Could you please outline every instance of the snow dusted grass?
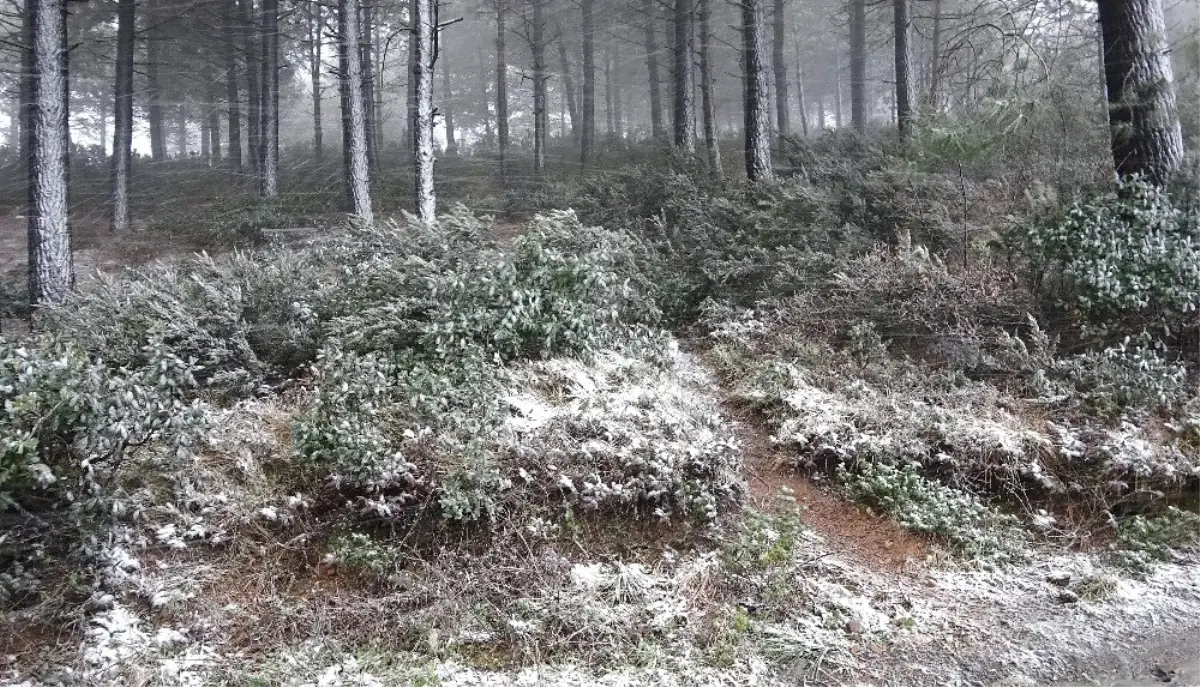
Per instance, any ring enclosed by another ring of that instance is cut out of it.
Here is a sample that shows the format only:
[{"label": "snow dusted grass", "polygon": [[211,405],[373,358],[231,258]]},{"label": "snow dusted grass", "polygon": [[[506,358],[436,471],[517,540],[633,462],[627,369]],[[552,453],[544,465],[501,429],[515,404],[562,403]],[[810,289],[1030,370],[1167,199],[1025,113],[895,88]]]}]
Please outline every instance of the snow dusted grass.
[{"label": "snow dusted grass", "polygon": [[[1125,415],[1118,419],[1090,415],[1079,406],[1039,395],[1025,377],[1046,380],[1035,364],[1055,365],[1048,343],[1040,355],[1023,357],[1020,368],[975,381],[952,366],[933,366],[892,352],[869,324],[853,328],[846,342],[812,340],[804,327],[807,305],[781,303],[760,311],[727,312],[712,328],[708,358],[720,372],[734,400],[762,413],[787,464],[800,471],[833,474],[849,495],[912,530],[934,534],[965,562],[1001,562],[1028,555],[1025,529],[1033,534],[1032,542],[1094,546],[1093,541],[1111,539],[1118,518],[1137,512],[1160,513],[1172,502],[1186,502],[1200,480],[1200,461],[1190,429],[1197,421],[1195,403],[1178,407],[1167,417]],[[998,339],[1011,349],[1016,339],[1006,334]],[[1187,547],[1189,541],[1177,537],[1175,548]]]},{"label": "snow dusted grass", "polygon": [[[141,451],[119,473],[112,517],[91,539],[87,574],[72,580],[79,604],[56,619],[69,630],[56,649],[20,641],[0,665],[0,684],[138,685],[713,685],[1037,683],[1072,678],[1108,659],[1114,645],[1192,632],[1200,610],[1194,555],[1155,542],[1154,564],[1133,579],[1105,554],[1046,550],[1076,526],[1017,498],[1019,521],[1002,515],[990,498],[998,493],[1071,497],[1106,482],[1136,479],[1102,494],[1140,493],[1145,483],[1185,485],[1195,474],[1194,456],[1138,424],[1086,425],[1029,412],[1030,406],[989,385],[932,376],[915,365],[893,359],[864,328],[855,354],[816,347],[754,348],[773,333],[771,324],[750,318],[727,322],[709,356],[737,399],[765,413],[790,468],[847,467],[841,486],[912,529],[935,533],[970,564],[990,556],[1005,566],[929,566],[901,574],[883,573],[833,553],[829,533],[813,532],[786,493],[775,509],[736,511],[743,493],[741,442],[721,409],[718,383],[693,356],[659,333],[579,356],[514,362],[478,391],[498,418],[436,427],[386,425],[402,393],[370,420],[397,437],[395,461],[418,478],[410,498],[389,502],[400,483],[352,496],[341,491],[335,465],[297,461],[292,430],[311,408],[320,385],[218,409],[208,407],[205,439],[186,458]],[[3,630],[24,631],[34,610],[6,610]],[[468,426],[484,428],[471,436],[443,436]],[[1091,482],[1067,478],[1082,465]],[[1147,521],[1141,532],[1175,531]],[[1169,430],[1186,437],[1200,422]],[[468,402],[455,413],[480,412]]]},{"label": "snow dusted grass", "polygon": [[[882,575],[832,553],[823,536],[808,529],[785,493],[776,510],[685,526],[695,533],[673,544],[667,524],[615,522],[609,539],[641,540],[640,546],[606,545],[602,525],[542,508],[513,514],[489,543],[435,528],[438,546],[411,546],[420,530],[363,527],[337,509],[321,512],[318,492],[297,492],[289,476],[289,422],[306,401],[303,393],[294,398],[247,402],[213,415],[212,429],[193,461],[176,467],[168,486],[131,493],[129,517],[109,532],[96,557],[99,585],[79,621],[75,645],[34,676],[20,660],[0,670],[0,684],[157,685],[286,685],[300,687],[400,685],[629,685],[955,684],[1073,677],[1115,643],[1185,627],[1200,611],[1200,585],[1189,559],[1160,564],[1143,579],[1129,579],[1100,555],[1064,554],[1010,565],[1003,570],[928,569],[905,575]],[[652,373],[637,361],[615,353],[600,355],[591,364],[557,359],[521,368],[508,399],[512,409],[500,441],[523,447],[530,436],[562,453],[546,481],[579,480],[583,457],[638,462],[614,427],[663,419],[666,455],[686,455],[691,436],[699,453],[726,436],[709,380],[689,355],[675,352],[676,364]],[[356,532],[386,555],[376,570],[354,568],[331,553],[332,532]],[[584,438],[547,429],[584,422],[600,430]]]}]

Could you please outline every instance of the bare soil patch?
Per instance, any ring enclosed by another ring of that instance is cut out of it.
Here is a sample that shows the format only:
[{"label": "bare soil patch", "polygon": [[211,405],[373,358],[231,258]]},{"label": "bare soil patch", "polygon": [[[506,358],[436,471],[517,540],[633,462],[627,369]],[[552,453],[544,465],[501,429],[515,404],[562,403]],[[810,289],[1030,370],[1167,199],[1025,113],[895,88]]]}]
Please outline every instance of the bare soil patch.
[{"label": "bare soil patch", "polygon": [[872,570],[883,572],[914,571],[921,568],[933,549],[928,539],[904,529],[888,518],[878,516],[836,495],[830,485],[817,482],[812,477],[798,473],[784,464],[784,449],[774,444],[763,422],[748,412],[726,404],[726,411],[736,422],[743,445],[743,459],[749,490],[750,505],[764,511],[776,507],[781,490],[788,489],[803,509],[802,520],[822,536],[831,550]]}]

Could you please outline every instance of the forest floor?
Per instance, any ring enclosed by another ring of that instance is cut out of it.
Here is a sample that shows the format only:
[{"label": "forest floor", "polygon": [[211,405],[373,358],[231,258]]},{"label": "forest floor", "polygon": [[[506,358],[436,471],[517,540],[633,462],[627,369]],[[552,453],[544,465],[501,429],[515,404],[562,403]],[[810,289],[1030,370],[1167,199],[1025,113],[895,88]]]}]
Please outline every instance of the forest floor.
[{"label": "forest floor", "polygon": [[[783,450],[757,418],[730,403],[710,374],[708,396],[739,437],[748,495],[744,512],[772,512],[782,490],[791,493],[802,510],[804,563],[792,573],[796,625],[764,625],[742,641],[730,666],[710,666],[687,656],[635,662],[628,667],[575,665],[570,660],[497,667],[484,650],[454,653],[438,646],[466,639],[428,634],[429,651],[387,655],[372,647],[391,627],[387,615],[370,616],[379,607],[416,616],[438,609],[437,591],[458,594],[467,584],[450,569],[425,573],[428,586],[395,602],[373,598],[373,588],[333,575],[307,552],[300,537],[253,547],[176,546],[179,513],[158,513],[163,519],[137,535],[158,542],[132,561],[114,561],[110,572],[132,601],[110,599],[88,627],[52,631],[11,617],[0,623],[3,631],[22,630],[0,640],[0,685],[35,685],[32,668],[48,661],[77,666],[84,684],[489,685],[763,685],[826,684],[869,685],[1200,685],[1200,575],[1194,559],[1164,563],[1144,580],[1111,575],[1097,554],[1041,550],[1029,561],[999,570],[962,569],[943,561],[934,543],[843,499],[827,482],[782,467]],[[244,526],[270,530],[274,505],[260,490],[264,464],[287,456],[294,399],[266,399],[240,407],[225,417],[247,444],[267,444],[266,454],[224,448],[199,459],[231,504],[214,506],[238,511]],[[83,218],[76,222],[76,268],[84,289],[90,275],[200,250],[173,237],[145,232],[112,238],[101,219]],[[24,218],[0,217],[0,279],[22,279],[26,252]],[[713,558],[698,548],[670,564],[649,557],[615,562],[644,564],[665,600],[688,566],[702,567]],[[571,557],[571,576],[594,565],[614,565],[611,553]],[[789,652],[779,642],[792,642],[805,660],[771,662],[764,656]],[[1093,599],[1068,590],[1101,579],[1107,590]],[[359,638],[359,651],[345,650],[347,637]],[[608,611],[626,614],[632,605],[624,602]],[[508,236],[515,225],[502,225],[496,232]],[[517,569],[504,572],[519,579],[529,573]]]}]

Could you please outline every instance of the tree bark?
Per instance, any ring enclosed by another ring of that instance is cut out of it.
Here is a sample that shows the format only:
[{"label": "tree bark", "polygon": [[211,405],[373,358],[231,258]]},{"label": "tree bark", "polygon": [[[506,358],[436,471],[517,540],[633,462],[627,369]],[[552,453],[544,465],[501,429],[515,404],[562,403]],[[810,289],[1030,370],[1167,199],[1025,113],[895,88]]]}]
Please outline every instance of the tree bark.
[{"label": "tree bark", "polygon": [[98,123],[100,147],[100,154],[102,158],[107,157],[108,131],[108,121],[107,114],[101,105],[98,109]]},{"label": "tree bark", "polygon": [[807,138],[809,132],[808,115],[805,94],[805,79],[802,65],[799,62],[798,58],[796,79],[797,95],[798,114],[801,127],[801,134]]},{"label": "tree bark", "polygon": [[187,107],[185,102],[181,102],[176,111],[176,132],[177,152],[179,159],[186,159],[188,155]]},{"label": "tree bark", "polygon": [[[840,130],[844,125],[844,109],[841,73],[841,52],[839,49],[835,54],[834,94],[835,98],[834,109],[835,107],[835,127]],[[822,128],[825,128],[823,123]]]},{"label": "tree bark", "polygon": [[411,160],[415,165],[415,154],[417,139],[416,123],[417,119],[417,53],[416,22],[415,18],[417,13],[416,0],[408,0],[409,11],[408,70],[408,77],[406,83],[407,98],[406,129],[408,144],[407,150]]},{"label": "tree bark", "polygon": [[379,131],[375,101],[374,38],[374,18],[375,8],[373,0],[367,0],[367,4],[359,7],[359,23],[362,36],[360,47],[362,51],[360,65],[362,72],[362,82],[363,102],[365,110],[368,162],[371,169],[378,172],[379,166],[377,138]]},{"label": "tree bark", "polygon": [[253,0],[238,0],[243,35],[245,68],[247,83],[247,123],[248,155],[252,171],[258,179],[261,175],[262,157],[262,120],[261,55],[258,46],[258,34],[257,23],[252,21]]},{"label": "tree bark", "polygon": [[930,49],[930,74],[927,98],[927,109],[931,112],[936,113],[940,111],[940,98],[939,91],[942,68],[941,52],[942,48],[942,27],[943,23],[942,0],[934,0],[933,11],[933,25]]},{"label": "tree bark", "polygon": [[370,194],[370,171],[367,150],[367,122],[361,71],[360,28],[360,13],[359,0],[339,0],[338,13],[339,56],[342,63],[339,90],[345,102],[343,109],[346,114],[343,124],[347,134],[348,150],[344,157],[348,163],[345,170],[348,193],[351,201],[351,213],[367,224],[374,222]]},{"label": "tree bark", "polygon": [[146,37],[147,43],[147,62],[146,69],[147,91],[147,113],[152,160],[160,163],[166,159],[166,138],[164,128],[164,114],[161,102],[161,92],[159,80],[160,42],[157,31],[148,28]]},{"label": "tree bark", "polygon": [[703,116],[703,131],[709,171],[716,178],[721,178],[723,174],[721,155],[716,130],[716,110],[715,106],[713,74],[711,60],[711,0],[698,0],[700,51],[699,59],[700,63],[701,92]]},{"label": "tree bark", "polygon": [[65,0],[27,0],[25,11],[29,14],[30,42],[30,125],[28,169],[30,202],[27,218],[29,262],[29,298],[33,306],[63,303],[74,287],[74,278],[68,198],[68,153],[69,149],[67,40]]},{"label": "tree bark", "polygon": [[790,135],[789,96],[787,77],[787,69],[785,57],[786,26],[785,19],[785,0],[774,0],[773,13],[773,70],[775,85],[776,123],[778,134],[782,136]]},{"label": "tree bark", "polygon": [[112,186],[110,230],[117,233],[125,233],[131,229],[131,218],[128,193],[132,158],[133,106],[133,80],[134,66],[136,6],[135,0],[119,0],[117,12],[117,48],[115,69],[113,151],[111,162]]},{"label": "tree bark", "polygon": [[210,120],[206,114],[202,111],[200,119],[200,157],[205,163],[209,162],[211,155],[211,139]]},{"label": "tree bark", "polygon": [[[20,155],[21,141],[22,98],[19,94],[11,99],[11,106],[9,117],[9,125],[6,140],[7,145],[11,151]],[[25,48],[21,48],[22,57],[22,61],[24,61]],[[18,76],[18,81],[23,80],[24,77]],[[18,86],[19,90],[24,87]]]},{"label": "tree bark", "polygon": [[865,135],[866,127],[866,101],[865,88],[866,56],[866,35],[865,0],[851,0],[850,47],[851,121],[854,132]]},{"label": "tree bark", "polygon": [[770,128],[767,99],[767,76],[761,53],[761,32],[759,0],[742,0],[741,4],[744,74],[744,117],[746,172],[748,180],[752,182],[768,182],[774,179],[770,150]]},{"label": "tree bark", "polygon": [[211,138],[210,151],[213,161],[219,162],[222,158],[222,143],[220,123],[220,117],[217,106],[217,96],[215,90],[215,80],[210,80],[209,93],[209,108],[208,112],[209,126],[209,133]]},{"label": "tree bark", "polygon": [[[575,84],[571,74],[565,36],[560,25],[555,24],[558,37],[558,49],[564,86],[567,111],[569,116],[572,140],[582,148],[580,118],[580,113],[576,99]],[[586,59],[585,61],[585,81],[586,79]]]},{"label": "tree bark", "polygon": [[321,3],[314,0],[305,3],[308,35],[309,74],[312,93],[313,127],[313,146],[314,156],[318,161],[323,160],[324,156],[321,86],[322,54],[322,31],[324,24]]},{"label": "tree bark", "polygon": [[[336,16],[336,44],[338,64],[337,73],[337,81],[340,121],[342,162],[346,204],[352,214],[357,214],[358,201],[356,197],[353,149],[352,130],[353,126],[350,112],[349,67],[349,49],[356,46],[357,39],[349,40],[346,27],[348,7],[343,7],[344,2],[357,2],[357,0],[338,0]],[[365,131],[362,150],[365,157]],[[369,196],[369,175],[367,185]],[[358,11],[355,3],[354,12]],[[411,135],[411,128],[407,129]]]},{"label": "tree bark", "polygon": [[262,159],[260,195],[265,198],[273,199],[278,197],[279,149],[279,23],[278,0],[262,0],[262,38],[264,49],[263,82],[263,100]]},{"label": "tree bark", "polygon": [[[379,165],[379,152],[383,150],[384,144],[383,115],[385,111],[384,106],[384,71],[386,59],[386,54],[377,47],[373,52],[374,63],[372,67],[372,87],[373,101],[370,121],[372,128],[372,148],[375,152],[375,164]],[[379,6],[375,6],[372,11],[372,23],[376,21]]]},{"label": "tree bark", "polygon": [[1099,15],[1103,42],[1112,153],[1117,174],[1121,176],[1141,174],[1153,183],[1162,184],[1183,164],[1183,145],[1163,10],[1161,0],[1100,0]]},{"label": "tree bark", "polygon": [[547,110],[545,60],[545,48],[544,31],[545,27],[544,10],[545,0],[532,0],[533,12],[531,47],[533,63],[534,134],[534,174],[541,177],[545,171],[547,130]]},{"label": "tree bark", "polygon": [[611,71],[607,78],[611,81],[614,128],[614,133],[617,138],[623,138],[625,129],[624,101],[621,83],[622,64],[620,48],[614,48],[610,40],[608,45],[611,50],[612,58]]},{"label": "tree bark", "polygon": [[[21,64],[18,76],[18,91],[17,114],[19,120],[19,139],[17,148],[20,160],[25,161],[29,160],[31,152],[32,108],[32,73],[33,69],[32,54],[33,39],[32,14],[29,10],[29,0],[25,0],[21,8]],[[31,188],[27,180],[26,197],[27,204],[32,204]]]},{"label": "tree bark", "polygon": [[501,174],[506,168],[509,144],[508,107],[507,88],[507,73],[508,67],[506,59],[506,15],[505,0],[496,0],[496,107],[496,124]]},{"label": "tree bark", "polygon": [[237,11],[236,0],[225,0],[225,6],[222,10],[223,32],[228,43],[225,47],[225,75],[227,95],[227,120],[229,147],[228,159],[231,169],[240,170],[242,166],[241,114],[240,107],[239,80],[244,63],[240,55],[241,48],[238,44],[238,34],[236,27],[235,12]]},{"label": "tree bark", "polygon": [[613,137],[615,129],[614,121],[614,95],[612,79],[612,52],[610,47],[607,43],[604,47],[604,74],[605,86],[604,90],[605,104],[606,136],[610,139]]},{"label": "tree bark", "polygon": [[662,116],[661,85],[658,58],[659,47],[655,28],[656,16],[654,6],[654,0],[642,0],[642,12],[644,16],[644,43],[648,73],[648,79],[652,137],[656,140],[661,140],[664,136]]},{"label": "tree bark", "polygon": [[589,162],[595,142],[596,121],[595,110],[595,81],[594,0],[583,0],[581,5],[582,11],[582,44],[583,74],[581,150],[581,163],[585,165]]},{"label": "tree bark", "polygon": [[910,63],[908,41],[908,34],[910,22],[908,0],[893,0],[895,64],[895,92],[896,114],[900,139],[905,140],[910,133],[912,121],[912,111],[910,99]]},{"label": "tree bark", "polygon": [[677,148],[686,153],[695,153],[694,78],[692,53],[694,44],[693,9],[692,0],[674,0],[674,61],[673,80],[674,90],[673,125],[674,143]]},{"label": "tree bark", "polygon": [[434,130],[433,107],[433,73],[435,58],[434,47],[435,17],[433,3],[437,0],[413,0],[415,26],[414,37],[416,45],[414,72],[413,76],[416,80],[416,115],[414,145],[414,156],[416,168],[415,183],[415,206],[417,218],[425,222],[436,222],[436,202],[434,184]]}]

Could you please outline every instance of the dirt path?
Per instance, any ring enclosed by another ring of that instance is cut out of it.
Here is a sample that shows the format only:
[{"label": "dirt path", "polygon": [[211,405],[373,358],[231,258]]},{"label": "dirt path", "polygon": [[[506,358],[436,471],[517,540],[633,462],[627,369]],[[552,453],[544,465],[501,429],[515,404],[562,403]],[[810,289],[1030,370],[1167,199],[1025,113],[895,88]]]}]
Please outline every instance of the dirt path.
[{"label": "dirt path", "polygon": [[914,571],[922,567],[932,550],[929,541],[896,525],[892,520],[874,515],[834,493],[830,485],[820,483],[785,466],[786,451],[771,441],[770,434],[762,420],[727,403],[726,412],[735,419],[743,446],[743,459],[750,491],[750,504],[764,511],[778,506],[778,496],[785,490],[791,493],[803,510],[802,518],[805,523],[822,536],[833,551],[874,571],[886,573]]},{"label": "dirt path", "polygon": [[820,538],[830,553],[827,566],[812,573],[840,581],[869,599],[907,599],[918,622],[915,631],[881,644],[867,643],[859,656],[861,668],[847,684],[874,685],[990,685],[1010,687],[1044,685],[1092,685],[1106,687],[1140,687],[1154,685],[1200,685],[1200,576],[1194,564],[1166,565],[1150,581],[1120,580],[1111,596],[1097,601],[1061,602],[1060,589],[1047,580],[1053,574],[1067,573],[1076,581],[1102,572],[1094,555],[1038,550],[1031,562],[995,572],[947,570],[929,562],[934,543],[841,498],[826,481],[801,475],[785,465],[786,449],[772,442],[768,426],[753,414],[726,402],[725,413],[735,421],[742,445],[751,506],[763,509],[776,507],[781,489],[789,489],[803,509],[802,519]]}]

